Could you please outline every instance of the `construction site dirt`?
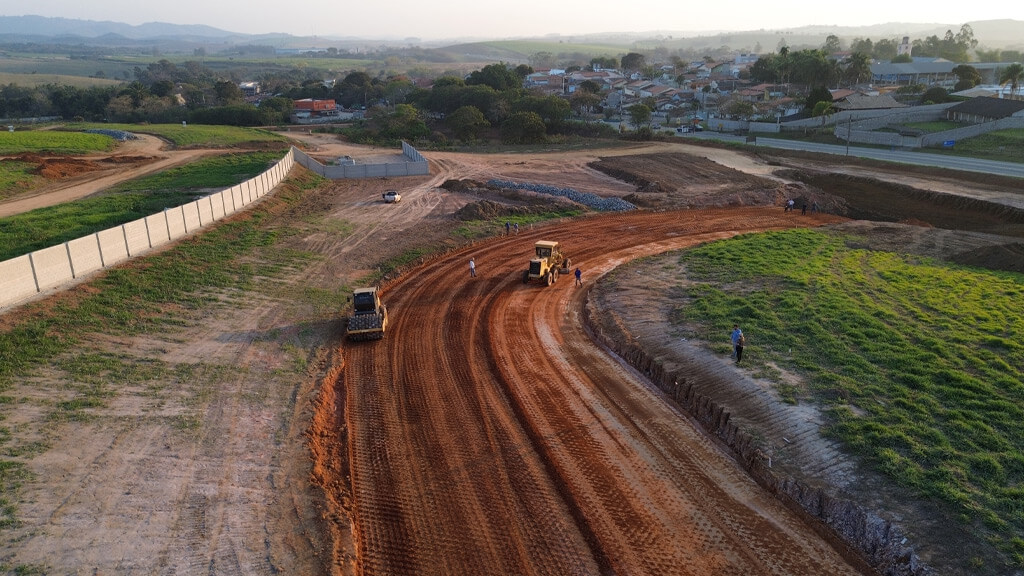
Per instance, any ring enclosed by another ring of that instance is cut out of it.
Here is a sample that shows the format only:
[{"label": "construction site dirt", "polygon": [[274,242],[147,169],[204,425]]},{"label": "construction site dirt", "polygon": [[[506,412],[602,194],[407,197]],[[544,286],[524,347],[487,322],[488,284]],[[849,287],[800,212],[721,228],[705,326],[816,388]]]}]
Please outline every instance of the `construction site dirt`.
[{"label": "construction site dirt", "polygon": [[[35,478],[24,486],[19,525],[5,532],[0,555],[8,565],[39,565],[57,573],[380,574],[834,574],[911,573],[947,563],[959,535],[930,529],[942,519],[932,510],[889,493],[833,446],[814,450],[820,439],[804,434],[804,456],[837,473],[813,475],[802,460],[771,462],[781,480],[772,485],[761,454],[749,459],[708,426],[707,419],[662,378],[671,365],[701,365],[701,395],[753,423],[755,411],[787,410],[783,403],[737,401],[732,393],[751,378],[722,358],[666,339],[658,272],[620,284],[623,296],[601,291],[615,270],[632,261],[742,233],[808,226],[845,227],[887,243],[1006,269],[1022,232],[1013,210],[966,233],[939,228],[923,210],[900,214],[899,203],[872,223],[846,217],[859,203],[809,178],[829,173],[820,163],[673,143],[647,143],[580,151],[474,154],[427,151],[431,176],[333,182],[306,191],[300,208],[284,211],[271,195],[252,210],[273,212],[272,226],[307,232],[287,234],[282,247],[315,254],[274,291],[207,310],[185,311],[174,332],[94,338],[87,348],[190,366],[196,359],[231,370],[193,399],[190,389],[165,395],[158,407],[143,395],[121,397],[111,405],[116,418],[64,422],[49,432],[49,449],[29,461]],[[533,182],[628,199],[642,210],[590,215],[532,226],[470,242],[458,240],[459,213],[513,214],[546,200],[537,194],[487,187],[490,179]],[[381,262],[427,245],[441,250],[386,277],[381,290],[391,318],[385,338],[366,342],[344,341],[344,302],[326,310],[298,303],[289,296],[302,289],[354,286]],[[884,566],[779,487],[786,477],[855,503],[901,537]],[[552,286],[520,281],[536,240],[555,240],[583,273],[583,287],[564,275]],[[892,185],[945,194],[946,176],[926,176],[868,167],[835,178],[873,178],[877,195],[892,195]],[[323,158],[377,153],[323,134],[288,135]],[[963,210],[988,212],[1006,188],[959,181]],[[60,371],[43,367],[10,395],[58,385]],[[816,200],[823,211],[804,215],[782,211],[785,198]],[[4,414],[14,431],[31,424],[32,411]],[[308,367],[298,380],[285,369],[298,354]],[[402,203],[385,204],[380,196],[390,188],[402,193]],[[190,413],[188,434],[175,427],[174,414]],[[56,294],[40,305],[53,306],[74,295]],[[24,310],[7,314],[3,323],[14,326]],[[642,344],[645,355],[614,354]],[[866,479],[863,500],[850,479]],[[344,221],[344,230],[312,224]]]}]

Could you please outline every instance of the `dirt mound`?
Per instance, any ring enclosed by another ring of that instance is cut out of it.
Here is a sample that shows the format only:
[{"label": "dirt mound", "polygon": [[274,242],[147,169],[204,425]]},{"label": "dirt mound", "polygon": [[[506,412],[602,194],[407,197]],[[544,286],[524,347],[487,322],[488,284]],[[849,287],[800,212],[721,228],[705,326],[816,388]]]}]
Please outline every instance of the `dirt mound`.
[{"label": "dirt mound", "polygon": [[153,161],[157,159],[156,157],[148,156],[114,155],[103,160],[106,162],[117,164],[133,164]]},{"label": "dirt mound", "polygon": [[481,182],[469,179],[463,179],[459,180],[447,180],[438,187],[452,192],[467,192],[487,188],[487,185]]},{"label": "dirt mound", "polygon": [[140,155],[114,155],[106,157],[94,157],[84,158],[64,155],[46,156],[36,153],[28,152],[0,159],[4,162],[20,162],[36,165],[30,172],[52,180],[58,180],[107,169],[112,165],[117,166],[142,164],[154,161],[156,157]]},{"label": "dirt mound", "polygon": [[951,259],[955,262],[966,265],[982,267],[991,269],[1015,272],[1024,274],[1024,243],[1011,243],[977,248],[956,255]]},{"label": "dirt mound", "polygon": [[32,171],[37,174],[49,179],[62,179],[100,170],[103,168],[98,162],[88,160],[65,157],[66,158],[50,158],[42,159]]},{"label": "dirt mound", "polygon": [[561,202],[555,202],[543,204],[523,205],[517,205],[483,199],[479,201],[468,204],[457,210],[454,215],[456,219],[464,221],[496,219],[496,218],[537,214],[549,212],[554,208],[553,204],[561,204]]}]

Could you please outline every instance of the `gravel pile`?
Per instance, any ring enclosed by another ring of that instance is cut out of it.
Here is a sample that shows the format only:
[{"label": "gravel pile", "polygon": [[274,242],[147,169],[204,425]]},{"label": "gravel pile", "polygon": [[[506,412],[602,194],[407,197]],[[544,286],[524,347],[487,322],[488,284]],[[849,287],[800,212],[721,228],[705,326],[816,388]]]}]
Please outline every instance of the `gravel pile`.
[{"label": "gravel pile", "polygon": [[542,184],[497,180],[490,180],[487,185],[510,189],[519,189],[557,196],[565,197],[573,201],[599,211],[627,211],[637,209],[635,205],[620,198],[604,198],[591,193],[583,193],[570,188],[563,188]]},{"label": "gravel pile", "polygon": [[129,140],[134,140],[138,138],[136,135],[130,132],[120,130],[104,129],[88,129],[83,131],[87,133],[107,135],[108,136],[122,142]]}]

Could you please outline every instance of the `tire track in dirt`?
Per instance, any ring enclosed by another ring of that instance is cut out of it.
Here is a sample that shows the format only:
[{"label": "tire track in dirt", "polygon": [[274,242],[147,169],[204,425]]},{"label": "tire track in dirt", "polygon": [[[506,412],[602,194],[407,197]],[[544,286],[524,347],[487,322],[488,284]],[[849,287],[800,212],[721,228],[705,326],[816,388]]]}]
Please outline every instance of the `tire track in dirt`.
[{"label": "tire track in dirt", "polygon": [[[806,521],[763,492],[740,468],[630,369],[599,352],[584,334],[579,315],[586,290],[574,289],[569,276],[547,289],[518,280],[537,238],[559,239],[575,263],[584,266],[588,281],[630,259],[745,231],[792,227],[793,221],[766,209],[737,210],[603,216],[534,230],[461,249],[411,271],[383,293],[393,320],[385,340],[345,346],[346,364],[341,386],[348,391],[346,412],[351,441],[353,512],[360,574],[596,574],[605,572],[639,574],[858,574]],[[478,278],[468,279],[469,256],[476,258]]]}]

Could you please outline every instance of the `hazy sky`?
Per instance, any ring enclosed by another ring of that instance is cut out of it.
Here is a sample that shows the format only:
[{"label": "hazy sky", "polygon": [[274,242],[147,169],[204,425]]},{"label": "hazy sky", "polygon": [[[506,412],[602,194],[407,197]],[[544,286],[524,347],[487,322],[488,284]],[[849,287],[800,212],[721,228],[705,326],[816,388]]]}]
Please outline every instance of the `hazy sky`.
[{"label": "hazy sky", "polygon": [[177,0],[167,1],[127,0],[36,0],[0,10],[0,16],[34,15],[140,24],[150,22],[208,25],[228,31],[247,33],[286,33],[299,36],[349,36],[380,39],[415,38],[426,40],[466,37],[501,38],[558,34],[565,36],[585,33],[667,31],[699,32],[790,28],[806,25],[831,25],[854,26],[899,22],[956,25],[979,20],[1002,19],[1024,20],[1024,2],[973,2],[962,0],[935,0],[927,3],[892,0],[863,0],[856,2],[799,1],[775,3],[751,0],[724,2],[653,0],[642,2],[608,2],[601,0],[515,0],[508,2],[481,0],[388,0],[383,2],[324,0],[281,2],[277,0]]}]

